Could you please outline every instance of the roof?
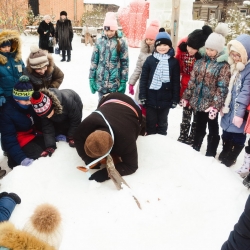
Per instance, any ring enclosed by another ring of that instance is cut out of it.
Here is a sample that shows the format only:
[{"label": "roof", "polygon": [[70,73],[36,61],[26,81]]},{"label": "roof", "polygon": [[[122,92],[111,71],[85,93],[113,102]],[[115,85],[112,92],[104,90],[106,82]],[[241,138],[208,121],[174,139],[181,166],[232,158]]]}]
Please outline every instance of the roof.
[{"label": "roof", "polygon": [[84,2],[83,0],[84,4],[114,4],[120,6],[126,6],[128,5],[130,1],[128,0],[84,0]]}]

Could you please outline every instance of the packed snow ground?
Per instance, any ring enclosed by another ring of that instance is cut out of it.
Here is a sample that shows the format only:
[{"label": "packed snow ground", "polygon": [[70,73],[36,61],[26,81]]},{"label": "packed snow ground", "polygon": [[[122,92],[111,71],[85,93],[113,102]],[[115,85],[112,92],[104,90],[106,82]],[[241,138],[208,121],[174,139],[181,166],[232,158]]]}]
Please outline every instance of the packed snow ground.
[{"label": "packed snow ground", "polygon": [[[59,142],[58,147],[52,157],[42,158],[36,161],[29,167],[18,166],[0,181],[1,185],[0,191],[15,192],[21,197],[22,203],[16,207],[10,219],[18,228],[22,228],[36,206],[44,202],[48,202],[58,207],[61,213],[63,221],[63,239],[60,250],[76,249],[81,250],[150,250],[154,249],[161,250],[214,250],[219,249],[233,228],[244,208],[249,192],[242,184],[242,180],[235,172],[243,162],[244,152],[241,153],[236,164],[230,168],[225,167],[216,159],[204,156],[206,147],[206,138],[200,152],[196,152],[189,146],[177,142],[182,112],[182,108],[178,107],[169,113],[169,127],[167,136],[154,135],[138,138],[139,168],[135,174],[124,177],[141,204],[141,211],[137,206],[133,198],[126,192],[117,190],[111,180],[101,183],[88,180],[88,174],[78,171],[76,167],[84,164],[74,149],[69,147],[65,142]],[[71,88],[78,92],[84,103],[83,116],[87,116],[96,108],[98,96],[90,93],[88,79],[88,73],[92,48],[80,43],[80,37],[75,36],[73,40],[72,62],[61,62],[59,55],[54,55],[55,62],[66,74],[61,88]],[[29,49],[32,44],[38,43],[38,36],[23,36],[23,58],[25,62],[29,54]],[[129,48],[130,62],[130,74],[132,74],[140,50]],[[6,157],[0,151],[0,166],[7,169]],[[218,152],[222,151],[220,142]]]}]

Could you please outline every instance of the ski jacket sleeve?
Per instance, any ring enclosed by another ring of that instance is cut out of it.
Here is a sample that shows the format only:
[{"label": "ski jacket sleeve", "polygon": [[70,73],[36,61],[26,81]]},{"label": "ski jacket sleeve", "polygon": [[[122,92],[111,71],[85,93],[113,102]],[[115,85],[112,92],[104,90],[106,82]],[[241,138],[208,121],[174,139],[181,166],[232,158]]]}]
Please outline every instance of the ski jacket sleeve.
[{"label": "ski jacket sleeve", "polygon": [[120,72],[120,81],[123,80],[126,82],[128,81],[128,75],[129,65],[128,50],[128,46],[124,39],[120,39],[121,43],[120,60],[121,69]]},{"label": "ski jacket sleeve", "polygon": [[128,84],[133,85],[135,85],[138,80],[140,77],[142,71],[142,67],[143,63],[142,55],[140,54],[137,61],[136,66],[136,67],[133,73],[130,77]]},{"label": "ski jacket sleeve", "polygon": [[60,86],[64,78],[64,74],[55,64],[54,66],[54,70],[52,74],[52,82],[50,84],[49,88],[57,88],[57,90]]},{"label": "ski jacket sleeve", "polygon": [[147,99],[147,92],[149,77],[150,73],[149,56],[144,63],[142,68],[141,79],[140,77],[139,94],[139,98],[140,100],[145,99]]},{"label": "ski jacket sleeve", "polygon": [[96,79],[96,72],[99,62],[99,48],[98,44],[96,44],[93,51],[91,59],[91,64],[89,76],[89,79]]}]

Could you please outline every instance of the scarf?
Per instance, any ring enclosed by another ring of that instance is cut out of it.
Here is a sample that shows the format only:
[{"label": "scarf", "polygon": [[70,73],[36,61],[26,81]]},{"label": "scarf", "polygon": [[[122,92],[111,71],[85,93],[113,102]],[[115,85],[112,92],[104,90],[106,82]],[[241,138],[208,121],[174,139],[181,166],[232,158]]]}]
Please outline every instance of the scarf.
[{"label": "scarf", "polygon": [[159,90],[161,88],[162,84],[162,83],[169,82],[170,82],[169,71],[169,66],[168,59],[171,57],[167,54],[162,54],[154,52],[153,56],[157,59],[159,60],[159,62],[157,66],[151,83],[150,88],[151,89],[155,90]]}]

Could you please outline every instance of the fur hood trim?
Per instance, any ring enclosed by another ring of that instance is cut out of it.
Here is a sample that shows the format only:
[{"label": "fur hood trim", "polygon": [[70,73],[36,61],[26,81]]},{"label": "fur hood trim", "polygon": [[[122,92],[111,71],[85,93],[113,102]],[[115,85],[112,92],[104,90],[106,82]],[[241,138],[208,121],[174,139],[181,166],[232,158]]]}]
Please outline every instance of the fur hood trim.
[{"label": "fur hood trim", "polygon": [[149,46],[147,45],[145,40],[142,40],[141,45],[141,47],[140,52],[148,54],[149,52],[150,54],[154,52],[155,49],[154,44],[153,44]]},{"label": "fur hood trim", "polygon": [[[13,59],[17,62],[21,60],[22,60],[21,49],[21,41],[20,36],[18,32],[14,30],[2,30],[4,31],[0,32],[0,44],[1,44],[6,41],[10,40],[12,43],[11,48],[11,52],[14,53],[15,53],[15,59]],[[3,65],[7,63],[7,58],[2,54],[0,54],[0,65],[1,63]]]},{"label": "fur hood trim", "polygon": [[0,223],[0,246],[1,246],[14,250],[24,249],[41,250],[56,250],[55,248],[40,240],[36,238],[30,234],[24,231],[16,229],[12,223],[8,221]]},{"label": "fur hood trim", "polygon": [[[227,47],[224,47],[223,51],[217,54],[216,59],[217,62],[228,62],[228,58],[229,56],[228,52]],[[206,56],[206,50],[205,46],[199,49],[199,54],[200,52],[201,56]]]},{"label": "fur hood trim", "polygon": [[51,99],[54,106],[54,110],[55,114],[57,114],[58,115],[63,113],[63,107],[60,102],[58,98],[53,92],[48,89],[42,89],[39,91],[46,95]]},{"label": "fur hood trim", "polygon": [[[48,54],[47,57],[49,62],[49,66],[48,64],[46,74],[49,75],[53,73],[54,69],[54,62],[53,58],[51,54]],[[34,73],[35,69],[31,68],[30,65],[29,58],[27,58],[26,64],[26,68],[29,73],[32,74],[33,71]]]}]

